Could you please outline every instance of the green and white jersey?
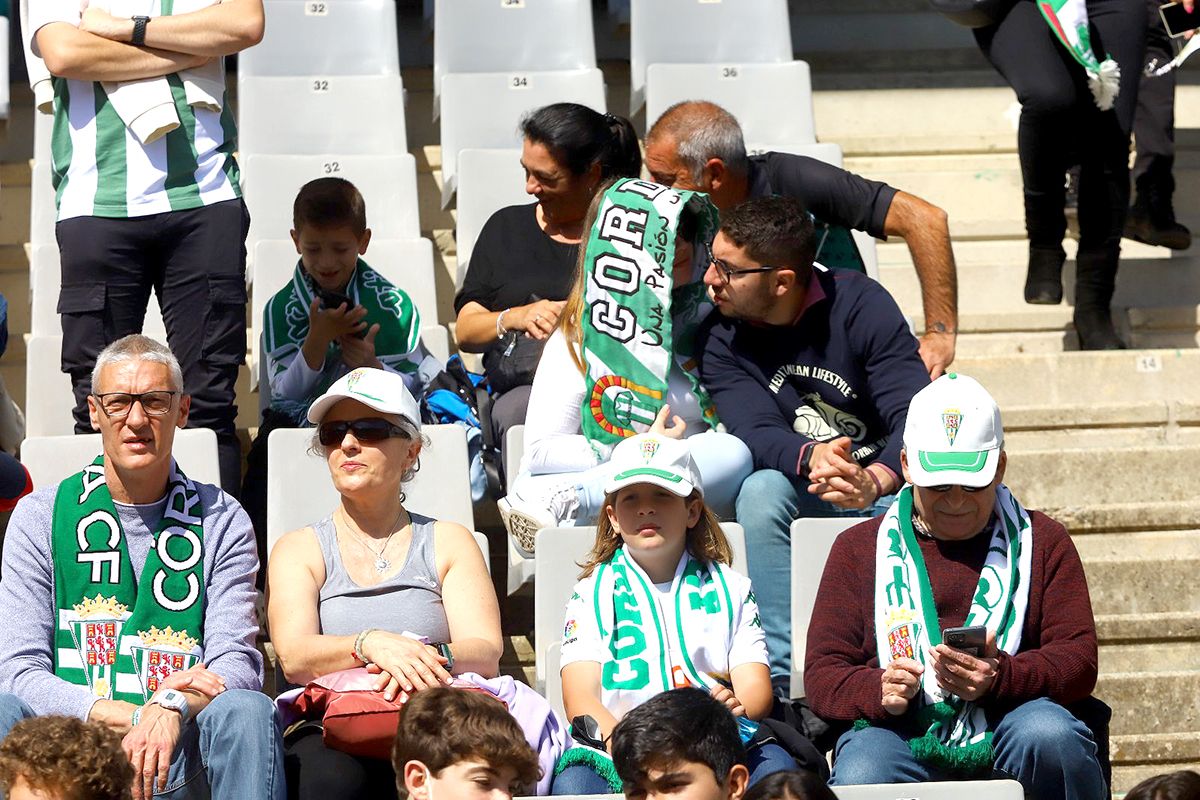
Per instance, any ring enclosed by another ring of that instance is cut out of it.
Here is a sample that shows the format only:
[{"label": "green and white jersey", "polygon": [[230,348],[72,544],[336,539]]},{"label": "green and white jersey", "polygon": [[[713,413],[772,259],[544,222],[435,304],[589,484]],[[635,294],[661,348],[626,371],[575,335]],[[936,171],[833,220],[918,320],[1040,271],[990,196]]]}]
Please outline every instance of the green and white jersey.
[{"label": "green and white jersey", "polygon": [[[180,124],[178,128],[144,146],[119,118],[99,82],[54,78],[54,121],[52,137],[52,171],[59,221],[82,216],[126,218],[200,207],[241,197],[239,171],[233,155],[236,145],[236,127],[226,92],[219,112],[195,108],[187,103],[182,80],[176,74],[167,76]],[[78,26],[81,14],[79,0],[35,0],[30,9],[30,34],[35,54],[40,52],[36,43],[37,31],[47,23],[62,22]]]}]

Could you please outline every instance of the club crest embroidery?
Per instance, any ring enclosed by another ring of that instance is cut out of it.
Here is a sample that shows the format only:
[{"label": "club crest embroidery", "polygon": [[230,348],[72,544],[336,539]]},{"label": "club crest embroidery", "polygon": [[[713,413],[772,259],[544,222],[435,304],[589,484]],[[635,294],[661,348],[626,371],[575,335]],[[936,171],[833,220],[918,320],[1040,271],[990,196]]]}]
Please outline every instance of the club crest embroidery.
[{"label": "club crest embroidery", "polygon": [[86,598],[80,603],[72,606],[77,618],[69,621],[69,628],[77,651],[81,659],[89,688],[96,697],[107,699],[112,697],[120,638],[125,622],[131,615],[129,608],[112,597],[106,598],[98,594],[93,598]]},{"label": "club crest embroidery", "polygon": [[962,418],[962,414],[957,408],[945,409],[942,415],[942,420],[945,433],[949,444],[953,446],[961,426]]},{"label": "club crest embroidery", "polygon": [[914,643],[916,639],[915,618],[907,609],[894,609],[889,612],[887,620],[888,628],[889,661],[899,658],[916,658]]},{"label": "club crest embroidery", "polygon": [[184,630],[176,631],[169,626],[163,629],[152,626],[148,631],[138,631],[139,644],[131,645],[131,653],[143,695],[147,701],[173,672],[189,669],[199,662],[199,656],[194,652],[199,642]]},{"label": "club crest embroidery", "polygon": [[653,458],[660,446],[660,442],[656,439],[646,438],[641,444],[642,455],[644,462],[648,464]]}]

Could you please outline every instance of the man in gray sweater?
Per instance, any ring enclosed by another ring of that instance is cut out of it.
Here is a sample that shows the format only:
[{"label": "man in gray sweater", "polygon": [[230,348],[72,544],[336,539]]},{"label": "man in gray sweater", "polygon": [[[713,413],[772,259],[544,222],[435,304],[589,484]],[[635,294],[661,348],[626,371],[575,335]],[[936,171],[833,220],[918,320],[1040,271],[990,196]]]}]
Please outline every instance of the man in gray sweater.
[{"label": "man in gray sweater", "polygon": [[0,739],[20,718],[57,713],[102,723],[124,736],[123,747],[135,770],[133,796],[240,798],[284,798],[282,747],[270,699],[261,693],[262,659],[255,647],[254,580],[258,565],[251,522],[236,501],[216,487],[188,480],[171,455],[174,432],[186,424],[189,406],[178,361],[166,347],[138,334],[110,344],[97,358],[88,403],[93,427],[102,433],[104,455],[55,487],[44,487],[23,499],[12,515],[4,543],[0,611],[6,630],[0,641],[0,701]]}]

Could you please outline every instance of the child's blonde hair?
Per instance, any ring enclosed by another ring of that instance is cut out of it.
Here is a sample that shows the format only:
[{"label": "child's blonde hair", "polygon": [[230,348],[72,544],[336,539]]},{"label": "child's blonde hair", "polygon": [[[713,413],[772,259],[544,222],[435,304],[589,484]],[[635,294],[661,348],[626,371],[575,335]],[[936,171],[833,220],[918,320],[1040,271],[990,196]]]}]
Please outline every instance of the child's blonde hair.
[{"label": "child's blonde hair", "polygon": [[[696,489],[684,500],[689,503],[698,498],[702,504],[702,513],[697,523],[686,531],[685,548],[692,556],[707,563],[718,562],[727,565],[732,565],[732,549],[720,526],[720,520],[704,501],[700,489]],[[595,543],[585,562],[579,565],[583,571],[579,578],[589,577],[596,567],[610,560],[622,543],[622,538],[603,509],[598,521]],[[615,503],[619,490],[606,495],[603,505],[604,510]]]}]

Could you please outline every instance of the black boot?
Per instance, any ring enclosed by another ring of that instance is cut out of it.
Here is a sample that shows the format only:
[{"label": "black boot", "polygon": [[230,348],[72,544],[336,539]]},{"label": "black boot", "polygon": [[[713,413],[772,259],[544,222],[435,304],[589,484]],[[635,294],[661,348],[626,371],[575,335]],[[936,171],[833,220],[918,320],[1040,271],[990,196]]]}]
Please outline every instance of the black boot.
[{"label": "black boot", "polygon": [[1191,246],[1191,234],[1188,228],[1179,223],[1175,217],[1170,191],[1167,187],[1146,185],[1140,180],[1137,196],[1127,215],[1124,230],[1124,237],[1152,245],[1165,247],[1175,250],[1185,250]]},{"label": "black boot", "polygon": [[1055,305],[1062,301],[1063,293],[1061,278],[1062,268],[1066,255],[1061,247],[1045,248],[1031,245],[1029,249],[1029,258],[1026,282],[1023,290],[1026,303]]},{"label": "black boot", "polygon": [[1114,245],[1095,250],[1080,250],[1077,257],[1074,322],[1081,350],[1103,350],[1124,349],[1125,345],[1117,335],[1112,321],[1111,302],[1115,287],[1115,280],[1119,259],[1119,246]]}]

